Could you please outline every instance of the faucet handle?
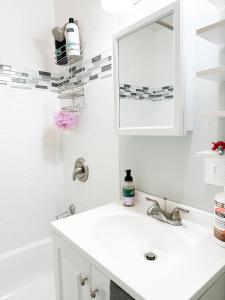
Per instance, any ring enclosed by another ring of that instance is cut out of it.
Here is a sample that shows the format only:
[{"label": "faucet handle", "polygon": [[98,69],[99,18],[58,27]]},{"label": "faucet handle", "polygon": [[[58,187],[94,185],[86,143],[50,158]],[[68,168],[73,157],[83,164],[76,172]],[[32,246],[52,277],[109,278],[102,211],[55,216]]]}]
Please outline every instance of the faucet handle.
[{"label": "faucet handle", "polygon": [[180,212],[185,213],[186,213],[186,214],[190,212],[189,210],[178,207],[175,207],[171,215],[171,219],[174,220],[181,220]]},{"label": "faucet handle", "polygon": [[153,206],[160,206],[158,202],[158,201],[155,200],[148,197],[144,198],[148,201],[153,203]]}]

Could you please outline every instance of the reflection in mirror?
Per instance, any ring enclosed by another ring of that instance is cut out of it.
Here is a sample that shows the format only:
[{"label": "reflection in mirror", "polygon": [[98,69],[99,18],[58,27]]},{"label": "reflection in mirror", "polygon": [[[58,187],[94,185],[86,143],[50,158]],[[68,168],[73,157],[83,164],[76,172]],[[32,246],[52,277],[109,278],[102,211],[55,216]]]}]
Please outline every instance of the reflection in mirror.
[{"label": "reflection in mirror", "polygon": [[174,35],[174,22],[173,14],[171,14],[124,37],[119,40],[119,75],[120,97],[120,127],[170,127],[174,126]]}]

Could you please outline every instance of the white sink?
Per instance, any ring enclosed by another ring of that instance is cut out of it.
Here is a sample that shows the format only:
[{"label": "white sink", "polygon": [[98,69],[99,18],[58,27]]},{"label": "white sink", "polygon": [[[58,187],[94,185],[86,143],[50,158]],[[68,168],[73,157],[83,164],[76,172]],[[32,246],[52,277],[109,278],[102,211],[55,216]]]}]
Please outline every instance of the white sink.
[{"label": "white sink", "polygon": [[129,259],[135,260],[139,259],[145,263],[149,263],[144,256],[146,252],[152,252],[157,255],[157,259],[153,262],[167,264],[183,259],[190,254],[196,244],[185,231],[185,230],[174,228],[170,225],[160,222],[144,215],[122,215],[104,217],[96,223],[93,229],[96,238],[106,250],[111,252],[113,255],[117,255],[118,259],[122,261]]},{"label": "white sink", "polygon": [[[73,247],[78,251],[82,252],[87,259],[102,270],[108,277],[127,289],[135,299],[142,300],[163,300],[167,299],[180,300],[197,300],[225,271],[225,250],[215,244],[213,236],[213,215],[189,207],[190,214],[184,216],[183,226],[174,226],[160,221],[146,215],[147,208],[149,203],[139,203],[135,208],[125,208],[119,204],[114,203],[73,216],[53,223],[53,230]],[[158,257],[153,261],[145,259],[146,252],[152,252]],[[168,202],[169,210],[178,204]],[[143,194],[142,199],[147,195]]]}]

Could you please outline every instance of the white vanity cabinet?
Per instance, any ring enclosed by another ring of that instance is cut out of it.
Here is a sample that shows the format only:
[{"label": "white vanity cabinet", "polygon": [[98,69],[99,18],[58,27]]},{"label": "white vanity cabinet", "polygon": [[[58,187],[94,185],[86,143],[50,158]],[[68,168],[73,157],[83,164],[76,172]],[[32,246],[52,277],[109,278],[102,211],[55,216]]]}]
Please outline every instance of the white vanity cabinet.
[{"label": "white vanity cabinet", "polygon": [[[139,207],[128,209],[117,203],[113,203],[64,219],[52,223],[52,234],[54,241],[56,289],[56,300],[110,300],[110,280],[112,280],[127,293],[136,300],[225,300],[225,255],[224,248],[217,246],[214,240],[212,228],[214,218],[212,214],[201,211],[191,207],[183,206],[181,207],[190,211],[189,215],[183,217],[184,226],[173,226],[158,221],[146,215],[146,198],[155,196],[138,192],[141,203]],[[155,248],[154,253],[158,256],[156,261],[145,260],[145,253],[150,251],[153,244]],[[177,203],[168,201],[167,206],[170,210],[177,207]],[[116,288],[115,293],[119,292]],[[164,286],[162,290],[162,281]]]},{"label": "white vanity cabinet", "polygon": [[[100,271],[80,254],[76,251],[66,242],[55,234],[53,234],[54,241],[55,261],[56,294],[56,300],[89,300],[93,299],[100,300],[110,300],[110,280],[105,274]],[[213,284],[211,286],[203,295],[194,297],[195,300],[225,300],[225,275],[223,275]]]},{"label": "white vanity cabinet", "polygon": [[101,300],[109,300],[109,288],[110,280],[94,266],[92,265],[86,260],[77,252],[67,244],[64,240],[60,238],[55,234],[53,234],[54,241],[55,263],[56,292],[56,300],[88,300],[92,299]]}]

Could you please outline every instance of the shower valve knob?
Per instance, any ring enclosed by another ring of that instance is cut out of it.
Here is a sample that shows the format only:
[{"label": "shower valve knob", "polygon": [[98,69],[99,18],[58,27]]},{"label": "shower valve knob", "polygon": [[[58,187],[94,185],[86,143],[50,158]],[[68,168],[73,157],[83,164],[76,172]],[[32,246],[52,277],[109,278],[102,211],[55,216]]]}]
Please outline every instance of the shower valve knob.
[{"label": "shower valve knob", "polygon": [[72,177],[73,181],[76,181],[77,178],[80,182],[84,182],[87,181],[89,174],[89,170],[88,165],[85,159],[81,158],[78,158],[75,163]]}]

